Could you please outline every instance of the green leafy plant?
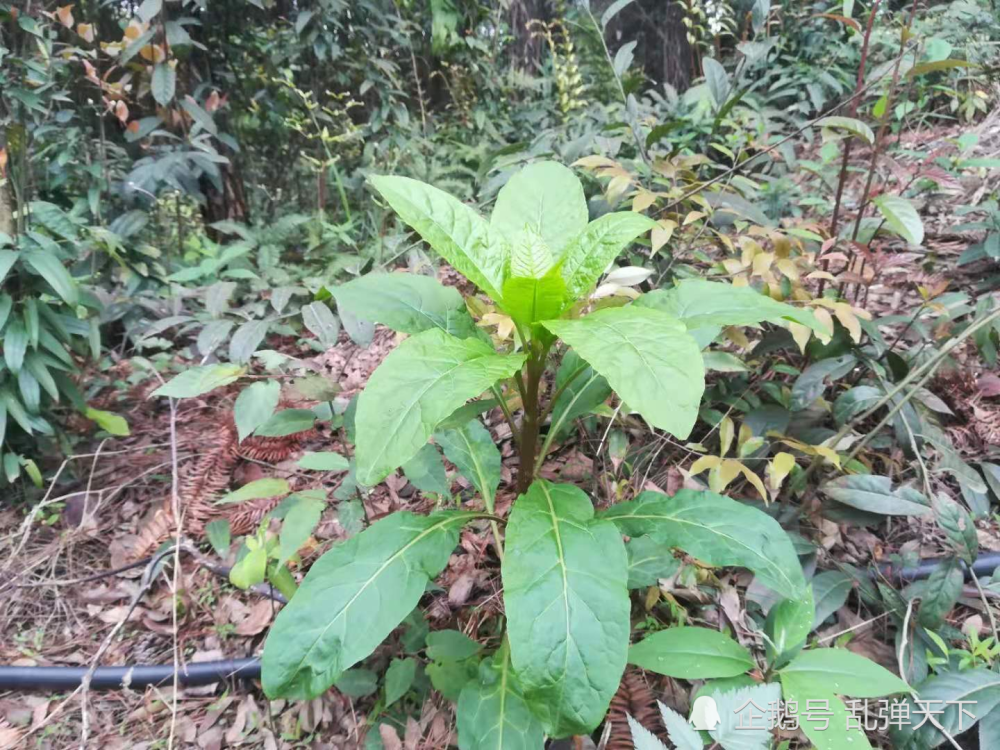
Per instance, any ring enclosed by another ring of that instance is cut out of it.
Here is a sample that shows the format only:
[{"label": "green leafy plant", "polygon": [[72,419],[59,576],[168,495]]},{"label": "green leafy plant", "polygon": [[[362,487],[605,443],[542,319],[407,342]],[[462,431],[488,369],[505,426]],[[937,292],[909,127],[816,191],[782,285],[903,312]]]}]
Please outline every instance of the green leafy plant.
[{"label": "green leafy plant", "polygon": [[[777,302],[750,289],[691,279],[657,294],[591,300],[589,294],[617,254],[656,224],[637,212],[610,213],[590,222],[582,185],[569,169],[548,161],[525,167],[500,191],[490,221],[439,189],[404,177],[372,177],[371,184],[408,225],[485,294],[514,328],[513,342],[487,335],[468,312],[481,306],[428,278],[404,274],[370,275],[331,290],[340,308],[411,335],[381,363],[358,400],[356,419],[356,477],[360,484],[373,486],[424,450],[430,437],[480,492],[485,510],[441,510],[426,516],[396,512],[328,552],[312,566],[295,597],[277,618],[263,652],[263,683],[268,695],[307,698],[319,694],[373,650],[415,608],[427,585],[445,566],[463,524],[491,521],[501,562],[507,629],[504,645],[462,689],[458,703],[462,746],[496,746],[497,727],[519,732],[527,746],[540,746],[536,738],[587,732],[600,723],[629,656],[628,558],[622,534],[685,550],[710,564],[744,565],[812,621],[812,596],[787,535],[767,514],[714,493],[683,491],[671,498],[651,491],[598,515],[582,489],[536,478],[550,441],[542,432],[551,415],[551,431],[568,415],[586,413],[614,393],[649,424],[683,439],[693,430],[705,385],[699,328],[790,321],[822,331],[812,313]],[[493,502],[500,478],[498,451],[476,414],[500,404],[520,450],[515,502],[501,537]],[[557,348],[562,357],[549,398],[544,395]]]}]

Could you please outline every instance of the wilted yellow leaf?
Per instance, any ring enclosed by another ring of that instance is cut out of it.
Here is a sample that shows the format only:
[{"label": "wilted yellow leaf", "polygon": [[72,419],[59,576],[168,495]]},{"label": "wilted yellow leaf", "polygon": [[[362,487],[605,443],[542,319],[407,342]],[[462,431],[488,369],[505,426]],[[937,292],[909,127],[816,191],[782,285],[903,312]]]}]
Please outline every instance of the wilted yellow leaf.
[{"label": "wilted yellow leaf", "polygon": [[94,30],[92,24],[87,24],[81,23],[77,25],[77,34],[87,42],[90,43],[94,41]]},{"label": "wilted yellow leaf", "polygon": [[656,194],[641,187],[633,198],[632,207],[632,212],[642,212],[655,203],[657,196]]},{"label": "wilted yellow leaf", "polygon": [[655,255],[670,239],[674,231],[677,227],[677,222],[669,219],[662,219],[658,222],[658,226],[652,229],[651,234],[651,255]]},{"label": "wilted yellow leaf", "polygon": [[772,491],[777,493],[784,480],[792,470],[795,464],[795,459],[793,455],[787,452],[779,452],[773,458],[769,465],[768,470],[769,481]]},{"label": "wilted yellow leaf", "polygon": [[75,7],[72,4],[64,6],[58,7],[55,15],[59,22],[66,28],[72,28],[74,20],[72,13],[72,8]]},{"label": "wilted yellow leaf", "polygon": [[719,425],[720,443],[720,456],[725,457],[729,450],[735,431],[733,420],[727,416],[722,419]]},{"label": "wilted yellow leaf", "polygon": [[722,460],[717,456],[703,456],[696,461],[691,467],[689,472],[692,476],[696,476],[706,470],[712,469],[718,466]]},{"label": "wilted yellow leaf", "polygon": [[741,470],[744,477],[755,487],[764,503],[768,504],[769,500],[763,483],[759,477],[745,466],[741,464]]},{"label": "wilted yellow leaf", "polygon": [[703,212],[697,211],[689,212],[682,222],[682,226],[686,226],[696,221],[705,217],[707,215]]}]

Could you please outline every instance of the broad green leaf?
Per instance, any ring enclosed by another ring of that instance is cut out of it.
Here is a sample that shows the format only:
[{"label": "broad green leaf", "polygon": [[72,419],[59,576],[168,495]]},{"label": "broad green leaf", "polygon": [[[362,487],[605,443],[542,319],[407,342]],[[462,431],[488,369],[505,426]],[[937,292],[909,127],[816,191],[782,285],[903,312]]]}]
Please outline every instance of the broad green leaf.
[{"label": "broad green leaf", "polygon": [[278,478],[263,478],[250,482],[236,490],[228,493],[215,502],[220,505],[239,503],[256,499],[276,497],[288,494],[291,488],[287,480]]},{"label": "broad green leaf", "polygon": [[2,284],[11,268],[17,260],[19,256],[19,252],[8,250],[0,250],[0,284]]},{"label": "broad green leaf", "polygon": [[450,495],[450,487],[440,453],[434,445],[427,443],[421,447],[419,451],[402,465],[402,470],[408,481],[421,491],[443,495]]},{"label": "broad green leaf", "polygon": [[228,556],[231,544],[231,528],[228,519],[219,519],[208,523],[205,527],[205,534],[212,547],[220,557],[224,557]]},{"label": "broad green leaf", "polygon": [[460,293],[455,288],[444,286],[435,279],[420,274],[400,273],[377,274],[371,273],[334,288],[330,291],[336,297],[339,312],[349,311],[359,318],[383,324],[397,331],[412,334],[436,328],[461,338],[474,334],[475,326]]},{"label": "broad green leaf", "polygon": [[297,553],[308,540],[318,524],[325,506],[323,492],[305,491],[290,496],[282,502],[281,511],[282,524],[279,539],[279,554],[277,565],[280,568]]},{"label": "broad green leaf", "polygon": [[390,706],[405,695],[409,690],[413,683],[416,673],[417,661],[411,657],[403,659],[394,659],[390,664],[386,672],[385,681],[385,705]]},{"label": "broad green leaf", "polygon": [[701,61],[706,82],[717,109],[723,107],[729,98],[730,88],[729,77],[723,65],[713,58],[706,56]]},{"label": "broad green leaf", "polygon": [[644,669],[668,676],[686,679],[702,679],[737,676],[755,668],[755,663],[748,650],[727,635],[707,628],[693,627],[671,627],[652,634],[629,648],[628,662]]},{"label": "broad green leaf", "polygon": [[254,320],[243,323],[237,328],[230,341],[228,354],[230,361],[241,364],[248,362],[260,345],[264,338],[270,325],[269,321],[259,320]]},{"label": "broad green leaf", "polygon": [[935,568],[926,580],[913,582],[906,591],[907,598],[920,598],[920,606],[917,616],[918,622],[926,628],[936,628],[940,627],[962,594],[964,579],[961,563],[954,556]]},{"label": "broad green leaf", "polygon": [[21,320],[15,318],[10,323],[3,335],[3,348],[4,360],[9,370],[16,374],[20,372],[28,346],[28,336]]},{"label": "broad green leaf", "polygon": [[487,510],[493,512],[495,494],[501,480],[501,455],[490,433],[478,419],[473,419],[462,427],[437,431],[434,435],[434,440],[442,449],[445,455],[465,478],[470,481],[483,498]]},{"label": "broad green leaf", "polygon": [[493,656],[481,662],[478,678],[468,682],[462,690],[457,703],[456,714],[459,750],[537,750],[544,745],[544,729],[523,695],[520,684],[511,667],[508,648],[506,643]]},{"label": "broad green leaf", "polygon": [[315,452],[307,451],[304,455],[297,463],[300,468],[317,471],[343,472],[349,470],[349,462],[347,458],[335,452]]},{"label": "broad green leaf", "polygon": [[592,502],[580,488],[537,480],[515,503],[508,522],[502,576],[513,668],[524,688],[524,696],[551,736],[558,737],[589,732],[601,721],[618,686],[625,665],[628,642],[630,605],[627,590],[627,559],[621,536],[612,523],[595,519]]},{"label": "broad green leaf", "polygon": [[229,581],[238,588],[246,589],[263,581],[266,575],[267,557],[267,549],[261,546],[251,550],[231,568],[229,575]]},{"label": "broad green leaf", "polygon": [[428,658],[440,662],[465,660],[477,654],[482,649],[481,645],[460,631],[454,630],[441,630],[428,633],[426,637],[426,651]]},{"label": "broad green leaf", "polygon": [[104,430],[112,435],[119,436],[130,436],[130,430],[127,421],[121,416],[112,412],[90,408],[87,408],[84,415],[95,422]]},{"label": "broad green leaf", "polygon": [[614,522],[624,534],[634,538],[647,534],[661,543],[678,548],[699,559],[716,566],[735,565],[746,567],[754,572],[763,584],[787,598],[799,599],[808,596],[807,585],[794,548],[787,534],[776,521],[764,512],[712,492],[683,489],[671,497],[660,493],[647,491],[640,494],[635,500],[615,505],[601,515]]},{"label": "broad green leaf", "polygon": [[33,251],[24,253],[20,257],[27,263],[40,275],[44,278],[55,291],[68,305],[74,306],[79,302],[78,289],[75,281],[57,257],[47,251]]},{"label": "broad green leaf", "polygon": [[324,347],[331,348],[337,344],[340,327],[340,321],[324,302],[314,302],[301,308],[303,323],[307,329],[315,335]]},{"label": "broad green leaf", "polygon": [[[490,228],[492,233],[501,235],[513,246],[522,243],[526,234],[540,238],[549,252],[558,257],[569,242],[586,228],[589,216],[587,204],[582,185],[572,170],[556,162],[544,161],[528,165],[512,176],[499,192],[491,217]],[[535,275],[516,272],[512,262],[512,275]]]},{"label": "broad green leaf", "polygon": [[187,398],[202,395],[215,389],[229,384],[235,381],[245,373],[245,368],[235,364],[217,364],[189,368],[155,390],[151,395],[156,396],[165,396],[177,398]]},{"label": "broad green leaf", "polygon": [[874,144],[875,135],[869,126],[860,120],[853,118],[837,116],[829,116],[819,120],[815,125],[821,128],[828,128],[836,130],[843,130],[860,138],[870,145]]},{"label": "broad green leaf", "polygon": [[151,81],[151,92],[158,105],[167,106],[172,100],[175,94],[176,86],[176,71],[168,62],[156,64],[153,70]]},{"label": "broad green leaf", "polygon": [[883,476],[857,474],[838,477],[820,486],[820,492],[837,502],[872,513],[887,515],[925,515],[931,513],[930,503],[921,493],[910,487],[902,486],[893,491],[891,478]]},{"label": "broad green leaf", "polygon": [[185,111],[191,116],[194,123],[213,135],[217,134],[218,130],[213,118],[206,110],[202,108],[192,96],[188,95],[180,102]]},{"label": "broad green leaf", "polygon": [[812,629],[815,615],[815,604],[808,588],[806,594],[799,598],[785,598],[770,608],[765,623],[765,632],[769,639],[765,643],[767,657],[771,667],[779,666],[791,658],[804,643]]},{"label": "broad green leaf", "polygon": [[565,307],[566,292],[565,284],[557,268],[548,274],[540,278],[515,277],[509,278],[504,282],[502,309],[510,315],[518,324],[527,325],[559,315]]},{"label": "broad green leaf", "polygon": [[468,513],[444,512],[422,517],[405,511],[381,519],[366,530],[332,548],[312,565],[291,602],[279,613],[266,640],[262,660],[262,683],[267,696],[302,700],[319,696],[347,669],[368,656],[417,605],[430,580],[443,570],[457,543],[459,526],[471,518]]},{"label": "broad green leaf", "polygon": [[378,682],[378,676],[374,671],[367,669],[356,668],[346,670],[335,683],[334,687],[340,692],[348,697],[357,698],[372,694],[377,690]]},{"label": "broad green leaf", "polygon": [[[797,706],[798,724],[817,750],[871,750],[871,746],[865,734],[856,724],[849,729],[850,715],[843,701],[827,687],[804,682],[791,675],[781,674],[782,697],[785,702],[795,702]],[[806,710],[809,706],[813,707],[812,711]]]},{"label": "broad green leaf", "polygon": [[560,260],[561,272],[566,283],[567,298],[578,299],[589,291],[614,259],[629,245],[643,234],[658,226],[652,219],[635,212],[615,212],[603,216],[590,223],[565,249]]},{"label": "broad green leaf", "polygon": [[806,689],[815,689],[858,698],[875,698],[892,694],[909,692],[910,688],[904,681],[873,661],[848,650],[839,648],[819,648],[802,652],[787,666],[780,671],[783,680],[787,677],[793,678]]},{"label": "broad green leaf", "polygon": [[0,390],[0,398],[5,404],[8,415],[26,432],[30,435],[35,432],[35,428],[29,415],[26,411],[24,407],[14,394],[7,387]]},{"label": "broad green leaf", "polygon": [[562,339],[603,376],[623,400],[653,427],[665,430],[682,439],[688,437],[696,421],[704,388],[704,370],[699,346],[677,319],[657,310],[630,306],[599,310],[581,319],[544,321],[542,325]]},{"label": "broad green leaf", "polygon": [[235,402],[234,409],[234,418],[238,433],[238,438],[240,442],[264,424],[272,417],[280,399],[281,385],[276,381],[257,381],[241,391]]},{"label": "broad green leaf", "polygon": [[417,180],[395,176],[370,176],[369,181],[407,225],[417,231],[426,242],[457,270],[496,301],[500,301],[505,260],[501,251],[489,242],[489,229],[485,220],[475,211],[447,193]]},{"label": "broad green leaf", "polygon": [[811,581],[813,589],[815,602],[815,610],[813,622],[813,628],[819,627],[824,621],[843,606],[853,588],[853,579],[842,571],[832,570],[817,574]]},{"label": "broad green leaf", "polygon": [[306,409],[285,409],[274,414],[262,425],[255,430],[254,435],[261,437],[283,437],[312,429],[316,420],[316,415],[313,411]]},{"label": "broad green leaf", "polygon": [[356,425],[357,439],[358,482],[368,486],[375,485],[417,453],[440,423],[471,398],[477,397],[500,379],[512,376],[523,365],[524,355],[499,355],[487,344],[477,339],[459,339],[435,329],[412,336],[391,352],[373,374],[358,401]]},{"label": "broad green leaf", "polygon": [[633,589],[656,585],[658,579],[670,577],[679,567],[680,563],[673,555],[672,548],[659,542],[648,536],[641,536],[630,540],[625,544],[628,558],[628,588]]},{"label": "broad green leaf", "polygon": [[611,387],[603,376],[599,374],[573,350],[569,350],[564,356],[556,375],[556,389],[563,388],[553,407],[549,432],[554,438],[558,438],[570,428],[573,420],[588,414],[605,402],[612,392]]},{"label": "broad green leaf", "polygon": [[[948,741],[929,721],[922,724],[924,712],[929,709],[935,712],[935,719],[953,737],[972,727],[977,719],[982,719],[995,711],[1000,702],[1000,673],[981,667],[957,671],[943,672],[931,676],[917,687],[917,693],[923,707],[918,706],[912,697],[906,701],[911,719],[909,723],[891,728],[890,732],[894,748],[931,748],[940,746]],[[964,706],[959,706],[958,701],[968,701]],[[995,745],[980,745],[981,748],[991,748]],[[975,719],[968,716],[971,711]]]},{"label": "broad green leaf", "polygon": [[682,321],[691,330],[713,326],[737,326],[754,325],[765,321],[776,322],[787,320],[802,324],[819,333],[827,333],[826,329],[810,311],[776,301],[750,287],[735,287],[729,284],[698,279],[688,279],[679,282],[672,289],[654,291],[641,296],[635,304],[660,310],[669,314]]},{"label": "broad green leaf", "polygon": [[910,244],[919,245],[923,242],[924,234],[924,229],[922,221],[916,209],[908,199],[896,195],[884,194],[874,198],[872,201],[883,217],[888,227]]},{"label": "broad green leaf", "polygon": [[432,686],[448,700],[454,702],[459,700],[462,690],[471,682],[477,679],[480,661],[476,659],[469,659],[462,661],[432,662],[426,666],[425,671],[431,682]]}]

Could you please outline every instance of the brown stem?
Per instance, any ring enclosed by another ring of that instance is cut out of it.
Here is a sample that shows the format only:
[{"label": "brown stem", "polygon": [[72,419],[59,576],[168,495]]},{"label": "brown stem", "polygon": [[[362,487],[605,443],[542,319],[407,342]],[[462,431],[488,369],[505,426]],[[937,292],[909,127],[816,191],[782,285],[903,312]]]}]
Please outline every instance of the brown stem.
[{"label": "brown stem", "polygon": [[516,483],[516,489],[519,494],[526,492],[533,481],[538,451],[538,443],[541,420],[540,396],[540,386],[545,367],[549,346],[534,340],[530,346],[530,354],[525,369],[523,383],[523,414],[520,434],[519,453],[520,462]]}]

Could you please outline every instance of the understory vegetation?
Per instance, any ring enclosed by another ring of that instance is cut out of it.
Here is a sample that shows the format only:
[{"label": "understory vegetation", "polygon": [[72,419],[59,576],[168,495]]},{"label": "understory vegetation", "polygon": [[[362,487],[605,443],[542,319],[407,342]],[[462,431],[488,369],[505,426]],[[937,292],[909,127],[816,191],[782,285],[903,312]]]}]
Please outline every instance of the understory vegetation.
[{"label": "understory vegetation", "polygon": [[256,679],[186,687],[180,677],[141,691],[6,689],[0,666],[0,747],[254,747],[761,750],[1000,747],[1000,375],[1000,14],[991,0],[169,0],[0,3],[0,633],[0,664],[27,667],[194,663],[252,656]]}]

